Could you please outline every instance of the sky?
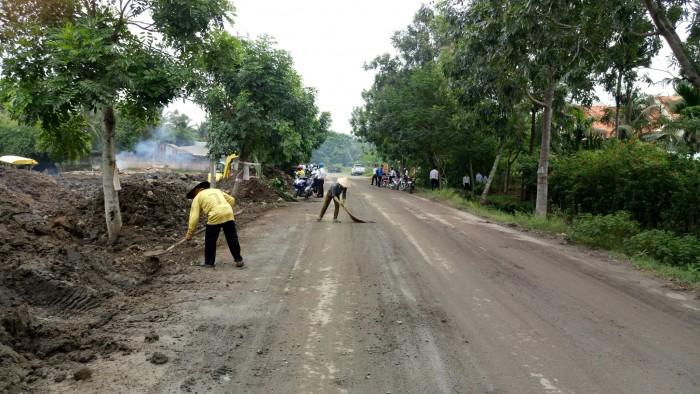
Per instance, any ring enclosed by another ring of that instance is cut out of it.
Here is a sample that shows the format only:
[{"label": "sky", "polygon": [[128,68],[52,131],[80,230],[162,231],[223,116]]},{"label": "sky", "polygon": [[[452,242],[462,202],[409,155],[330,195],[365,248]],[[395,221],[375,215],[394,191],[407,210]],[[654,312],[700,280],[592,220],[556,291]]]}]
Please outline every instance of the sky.
[{"label": "sky", "polygon": [[[374,72],[363,70],[363,64],[384,53],[395,53],[390,40],[395,31],[403,30],[412,22],[413,16],[426,0],[235,0],[236,14],[232,33],[252,39],[265,34],[274,38],[278,48],[289,52],[294,61],[295,68],[302,78],[304,86],[313,87],[317,90],[316,103],[320,111],[331,112],[333,131],[350,134],[351,128],[349,122],[353,108],[363,106],[362,91],[370,88],[373,82]],[[204,121],[205,113],[192,103],[178,100],[167,109],[187,114],[196,124]],[[644,92],[656,95],[674,95],[672,87],[661,83],[650,86],[640,85]],[[656,69],[667,69],[670,52],[666,46],[651,66]],[[663,71],[647,70],[654,82],[672,76]],[[615,102],[598,88],[599,104],[611,105]]]},{"label": "sky", "polygon": [[[333,131],[350,134],[351,128],[349,121],[353,107],[363,106],[361,92],[371,87],[375,73],[363,70],[363,64],[386,52],[395,53],[390,40],[395,31],[403,30],[412,22],[413,16],[425,0],[265,0],[233,0],[236,11],[233,29],[234,33],[254,39],[261,35],[266,34],[273,37],[277,43],[277,48],[289,52],[294,61],[295,68],[302,78],[304,86],[313,87],[317,90],[316,103],[320,111],[331,112]],[[179,100],[168,108],[188,115],[196,123],[200,123],[206,115],[193,104]]]}]

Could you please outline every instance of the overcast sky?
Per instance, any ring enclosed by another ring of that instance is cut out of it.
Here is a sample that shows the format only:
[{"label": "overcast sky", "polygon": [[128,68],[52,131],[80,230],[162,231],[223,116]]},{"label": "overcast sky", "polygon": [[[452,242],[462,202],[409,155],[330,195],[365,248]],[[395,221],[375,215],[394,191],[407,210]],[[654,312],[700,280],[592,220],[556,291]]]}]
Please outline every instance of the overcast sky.
[{"label": "overcast sky", "polygon": [[[295,68],[302,78],[304,86],[317,88],[317,105],[320,111],[330,111],[333,122],[331,130],[349,134],[351,129],[349,123],[352,109],[363,104],[360,92],[371,87],[374,73],[362,70],[363,64],[386,52],[395,53],[390,41],[392,34],[396,31],[405,29],[412,21],[413,16],[425,0],[233,0],[236,10],[234,30],[236,34],[254,39],[263,34],[271,36],[276,40],[278,48],[289,52],[294,60]],[[196,123],[203,121],[205,113],[192,104],[180,100],[169,107],[185,113]],[[653,86],[639,86],[643,90],[654,95],[673,95],[672,87],[658,84]],[[666,51],[654,61],[653,67],[667,69],[666,57],[670,52]],[[653,79],[658,80],[670,76],[664,72],[650,71]],[[602,104],[611,105],[612,101],[599,92]]]},{"label": "overcast sky", "polygon": [[[301,75],[305,86],[317,88],[317,105],[320,111],[330,112],[332,117],[332,131],[350,134],[349,121],[353,107],[362,105],[361,91],[371,87],[374,73],[363,71],[363,64],[386,52],[394,53],[390,40],[393,32],[404,29],[412,22],[413,16],[425,0],[278,0],[233,0],[236,10],[234,30],[236,34],[249,37],[253,39],[264,34],[270,35],[276,40],[278,48],[289,52],[294,60],[295,69]],[[169,108],[184,112],[196,123],[203,121],[204,113],[192,105],[186,105],[180,100]]]}]

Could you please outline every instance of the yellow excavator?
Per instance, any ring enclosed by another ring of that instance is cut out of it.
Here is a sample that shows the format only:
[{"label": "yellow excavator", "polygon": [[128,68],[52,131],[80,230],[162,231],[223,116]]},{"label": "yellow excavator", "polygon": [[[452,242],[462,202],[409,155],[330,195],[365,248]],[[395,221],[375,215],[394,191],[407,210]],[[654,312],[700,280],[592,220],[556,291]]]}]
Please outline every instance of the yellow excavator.
[{"label": "yellow excavator", "polygon": [[[216,166],[216,181],[230,177],[233,173],[235,175],[233,168],[234,160],[239,156],[236,154],[232,154],[226,157],[225,162],[218,162]],[[211,182],[211,173],[209,173],[207,181]]]}]

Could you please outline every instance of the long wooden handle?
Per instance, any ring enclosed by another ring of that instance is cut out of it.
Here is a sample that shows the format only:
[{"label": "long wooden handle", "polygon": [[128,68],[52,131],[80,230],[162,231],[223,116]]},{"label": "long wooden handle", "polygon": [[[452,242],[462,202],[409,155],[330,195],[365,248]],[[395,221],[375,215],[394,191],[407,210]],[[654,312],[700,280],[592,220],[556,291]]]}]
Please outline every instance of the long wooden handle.
[{"label": "long wooden handle", "polygon": [[[183,239],[172,245],[166,249],[166,252],[168,252],[172,250],[176,247],[180,245],[185,242],[186,242],[186,239],[183,238]],[[200,234],[206,230],[206,227],[197,231],[192,235],[194,236]]]}]

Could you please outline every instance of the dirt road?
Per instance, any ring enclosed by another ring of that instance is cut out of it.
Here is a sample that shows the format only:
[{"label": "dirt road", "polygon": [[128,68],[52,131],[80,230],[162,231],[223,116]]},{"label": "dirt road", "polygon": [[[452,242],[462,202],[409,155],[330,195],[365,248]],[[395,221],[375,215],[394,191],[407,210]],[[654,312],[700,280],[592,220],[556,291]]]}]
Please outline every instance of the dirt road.
[{"label": "dirt road", "polygon": [[[49,392],[248,393],[700,393],[700,303],[696,294],[674,289],[605,256],[493,223],[408,193],[369,186],[369,178],[353,177],[347,205],[353,214],[377,223],[356,225],[341,211],[341,224],[332,224],[332,207],[323,222],[315,222],[321,206],[321,199],[291,204],[288,208],[274,210],[248,227],[239,228],[246,268],[236,270],[226,249],[219,249],[219,268],[212,270],[192,267],[179,274],[155,279],[166,291],[151,296],[141,309],[118,315],[104,328],[135,350],[91,362],[92,380],[45,381],[38,390]],[[163,365],[148,361],[155,351],[165,356]]]}]

